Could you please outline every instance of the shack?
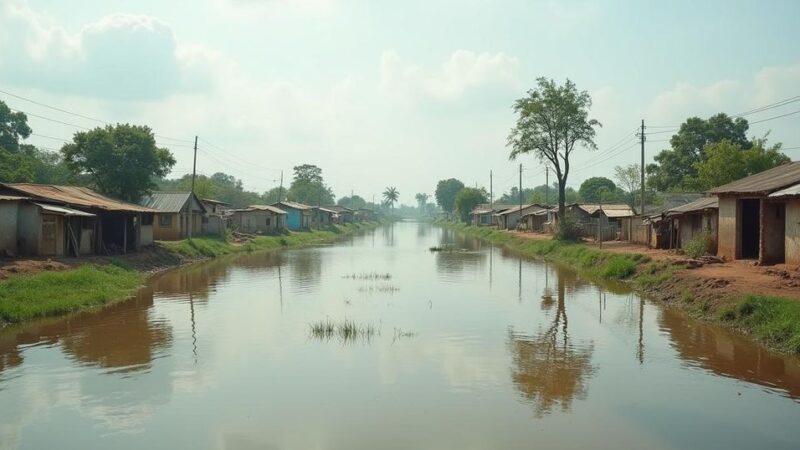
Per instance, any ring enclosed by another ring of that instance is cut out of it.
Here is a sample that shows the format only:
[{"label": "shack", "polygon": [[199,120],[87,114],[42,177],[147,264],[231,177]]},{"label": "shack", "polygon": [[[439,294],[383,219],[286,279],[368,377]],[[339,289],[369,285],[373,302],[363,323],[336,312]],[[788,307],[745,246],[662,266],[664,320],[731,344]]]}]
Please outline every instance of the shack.
[{"label": "shack", "polygon": [[212,215],[217,215],[224,216],[231,209],[231,204],[217,200],[206,198],[201,198],[200,201],[204,207],[207,214]]},{"label": "shack", "polygon": [[245,233],[258,234],[270,234],[278,232],[286,228],[286,224],[287,212],[274,206],[268,205],[251,205],[246,208],[230,210],[231,214],[230,224],[232,228]]},{"label": "shack", "polygon": [[526,213],[522,216],[522,220],[525,226],[525,229],[529,231],[540,232],[549,232],[548,226],[551,213],[550,209],[541,209],[536,211]]},{"label": "shack", "polygon": [[709,194],[719,196],[718,237],[718,255],[730,259],[755,259],[761,264],[787,263],[796,265],[800,264],[800,185],[800,162],[791,162],[709,190]]},{"label": "shack", "polygon": [[475,207],[470,213],[471,219],[471,224],[475,226],[491,226],[495,224],[493,219],[494,215],[514,207],[514,205],[496,204],[491,204],[487,203],[485,204],[481,204]]},{"label": "shack", "polygon": [[327,209],[336,212],[332,220],[336,223],[341,223],[341,224],[354,222],[355,211],[349,208],[343,206],[337,205],[330,205],[324,207]]},{"label": "shack", "polygon": [[497,224],[500,229],[517,229],[519,224],[523,226],[524,222],[520,220],[525,215],[548,209],[548,206],[537,204],[524,204],[511,207],[495,214]]},{"label": "shack", "polygon": [[152,237],[157,240],[178,240],[202,234],[202,222],[207,210],[197,197],[191,192],[165,191],[158,191],[144,197],[140,203],[145,207],[155,210],[155,225]]},{"label": "shack", "polygon": [[302,230],[306,230],[310,228],[312,207],[304,204],[288,201],[275,202],[271,205],[287,213],[286,222],[286,227],[290,230],[295,231]]},{"label": "shack", "polygon": [[311,214],[311,226],[317,228],[325,227],[329,226],[334,223],[334,217],[337,213],[333,210],[326,207],[318,206],[313,206]]},{"label": "shack", "polygon": [[[16,254],[30,256],[75,256],[97,253],[109,254],[136,250],[153,242],[153,218],[155,210],[106,197],[86,187],[33,184],[29,183],[0,183],[0,195],[25,197],[15,202],[17,227]],[[11,219],[5,219],[3,227],[10,228]],[[6,206],[9,211],[15,208]]]},{"label": "shack", "polygon": [[667,223],[667,227],[671,230],[670,234],[671,247],[681,249],[695,237],[701,235],[707,235],[709,239],[709,253],[716,254],[717,248],[718,212],[718,199],[714,197],[705,197],[695,201],[666,211],[663,216]]}]

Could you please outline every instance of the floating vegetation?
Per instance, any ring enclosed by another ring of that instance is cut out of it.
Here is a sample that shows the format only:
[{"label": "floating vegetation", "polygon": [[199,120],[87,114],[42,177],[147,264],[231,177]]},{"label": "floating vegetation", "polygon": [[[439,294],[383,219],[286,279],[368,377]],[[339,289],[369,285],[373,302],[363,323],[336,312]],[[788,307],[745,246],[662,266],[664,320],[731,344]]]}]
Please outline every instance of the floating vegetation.
[{"label": "floating vegetation", "polygon": [[452,245],[446,245],[442,246],[435,246],[429,247],[429,251],[432,252],[450,252],[459,251],[457,250],[459,249]]},{"label": "floating vegetation", "polygon": [[315,322],[310,324],[310,337],[320,340],[329,340],[333,338],[340,338],[345,344],[357,340],[369,341],[373,337],[379,333],[377,328],[370,324],[364,325],[360,325],[351,320],[345,320],[338,323],[326,318],[325,320]]},{"label": "floating vegetation", "polygon": [[387,284],[381,284],[383,285],[367,286],[363,286],[359,288],[359,292],[371,294],[376,293],[388,293],[392,294],[399,291],[401,289],[393,285]]},{"label": "floating vegetation", "polygon": [[393,343],[399,339],[404,338],[412,338],[418,335],[417,334],[416,332],[403,330],[402,328],[396,328],[395,326],[394,330],[392,343]]},{"label": "floating vegetation", "polygon": [[373,272],[369,273],[364,271],[363,273],[359,273],[349,274],[342,277],[346,279],[361,280],[388,280],[392,278],[391,274],[387,273],[381,273]]}]

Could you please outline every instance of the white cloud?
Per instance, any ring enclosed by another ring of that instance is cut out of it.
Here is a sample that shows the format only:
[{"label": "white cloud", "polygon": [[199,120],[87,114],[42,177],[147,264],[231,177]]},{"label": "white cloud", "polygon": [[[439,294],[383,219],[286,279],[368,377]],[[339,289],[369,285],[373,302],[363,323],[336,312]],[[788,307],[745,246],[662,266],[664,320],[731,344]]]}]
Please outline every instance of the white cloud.
[{"label": "white cloud", "polygon": [[415,65],[405,63],[398,53],[388,49],[381,56],[381,86],[384,91],[392,95],[411,98],[420,96],[440,100],[454,100],[462,98],[468,91],[491,87],[516,87],[519,83],[518,75],[519,69],[519,61],[503,52],[491,53],[478,53],[467,50],[456,50],[437,70],[427,71]]},{"label": "white cloud", "polygon": [[787,66],[772,66],[761,69],[754,77],[755,91],[754,98],[759,105],[766,105],[800,93],[800,63]]},{"label": "white cloud", "polygon": [[673,120],[677,117],[687,118],[687,111],[692,111],[689,115],[705,115],[721,111],[728,111],[729,107],[740,102],[743,85],[739,82],[730,80],[720,80],[704,86],[697,86],[684,82],[678,83],[671,89],[656,95],[649,107],[648,117],[652,117],[658,120]]}]

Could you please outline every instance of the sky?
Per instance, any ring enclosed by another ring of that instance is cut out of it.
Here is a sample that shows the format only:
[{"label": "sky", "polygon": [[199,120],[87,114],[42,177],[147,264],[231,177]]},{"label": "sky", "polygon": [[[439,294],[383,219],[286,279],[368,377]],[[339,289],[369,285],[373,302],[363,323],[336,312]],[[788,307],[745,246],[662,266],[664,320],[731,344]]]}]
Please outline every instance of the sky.
[{"label": "sky", "polygon": [[[35,134],[26,142],[58,150],[78,130],[121,121],[151,126],[160,145],[170,148],[178,160],[171,177],[192,172],[192,140],[198,135],[197,173],[225,172],[242,179],[246,189],[262,192],[278,185],[282,169],[288,186],[293,165],[317,164],[338,198],[354,192],[370,201],[390,185],[398,188],[403,203],[414,204],[415,193],[433,194],[437,180],[454,177],[469,185],[489,188],[489,170],[493,171],[495,197],[518,183],[519,163],[523,165],[523,187],[544,184],[544,166],[531,155],[510,162],[506,139],[515,119],[511,105],[543,76],[562,82],[568,78],[593,96],[591,116],[603,123],[596,136],[597,150],[577,149],[568,183],[576,187],[591,176],[613,177],[614,166],[640,162],[640,149],[633,132],[644,119],[647,127],[646,160],[667,146],[673,129],[690,116],[707,117],[717,112],[738,113],[800,95],[800,1],[596,1],[406,0],[399,2],[368,0],[196,0],[192,1],[44,0],[0,0],[0,100],[27,114]],[[800,114],[771,118],[800,110],[800,101],[747,116],[752,121],[771,119],[751,126],[750,134],[783,143],[792,160],[800,159]]]}]

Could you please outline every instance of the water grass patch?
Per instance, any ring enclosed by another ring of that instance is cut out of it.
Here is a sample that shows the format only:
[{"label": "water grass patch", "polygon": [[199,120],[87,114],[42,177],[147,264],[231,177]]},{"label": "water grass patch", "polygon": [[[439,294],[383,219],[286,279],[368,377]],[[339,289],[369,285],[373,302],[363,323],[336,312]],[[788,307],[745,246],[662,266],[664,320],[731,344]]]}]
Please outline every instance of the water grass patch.
[{"label": "water grass patch", "polygon": [[359,324],[352,320],[346,319],[340,322],[336,322],[328,318],[314,322],[309,325],[309,336],[317,340],[326,341],[337,338],[344,343],[351,343],[357,341],[370,341],[374,336],[379,335],[379,330],[374,326],[370,324]]}]

